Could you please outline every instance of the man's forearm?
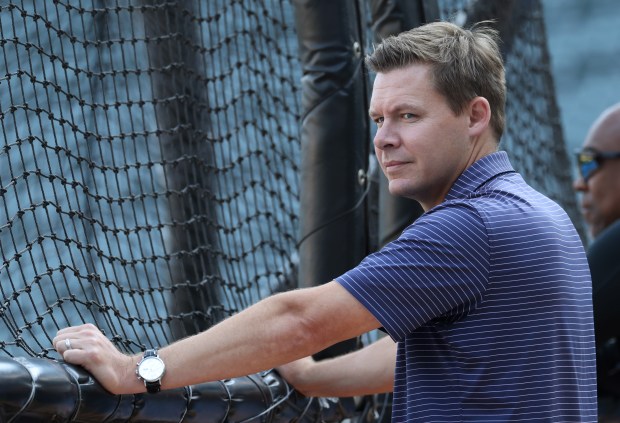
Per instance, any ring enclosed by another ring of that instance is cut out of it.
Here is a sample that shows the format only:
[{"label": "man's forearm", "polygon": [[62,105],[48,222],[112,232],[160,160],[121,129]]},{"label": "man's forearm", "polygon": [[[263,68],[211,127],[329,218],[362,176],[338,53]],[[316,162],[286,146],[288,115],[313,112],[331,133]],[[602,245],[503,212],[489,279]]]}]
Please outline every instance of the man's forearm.
[{"label": "man's forearm", "polygon": [[305,395],[317,397],[344,397],[389,392],[393,390],[396,353],[396,345],[390,338],[386,337],[360,350],[341,356],[316,362],[310,359],[305,359],[277,368],[280,372],[294,387]]},{"label": "man's forearm", "polygon": [[167,372],[162,381],[162,388],[170,388],[203,382],[207,380],[220,380],[255,373],[317,352],[337,342],[357,336],[378,326],[378,322],[343,288],[334,282],[322,286],[285,293],[268,298],[202,333],[173,344],[161,350],[160,354],[167,367]]},{"label": "man's forearm", "polygon": [[[340,341],[354,337],[378,327],[379,323],[357,300],[335,281],[320,286],[284,293],[268,298],[229,318],[208,330],[160,349],[159,354],[166,366],[166,371],[161,381],[162,389],[172,388],[251,374],[312,354]],[[146,387],[136,378],[135,369],[141,355],[128,357],[120,353],[114,346],[95,326],[87,324],[60,330],[53,341],[56,348],[67,362],[84,366],[109,391],[116,394],[132,393],[144,391]]]},{"label": "man's forearm", "polygon": [[281,298],[273,297],[253,306],[241,313],[229,318],[205,332],[180,341],[162,349],[159,353],[167,367],[166,375],[162,381],[162,388],[170,388],[198,383],[207,380],[220,380],[254,373],[303,356],[321,348],[321,340],[313,337],[311,329],[305,328],[300,315],[290,308],[289,304]]}]

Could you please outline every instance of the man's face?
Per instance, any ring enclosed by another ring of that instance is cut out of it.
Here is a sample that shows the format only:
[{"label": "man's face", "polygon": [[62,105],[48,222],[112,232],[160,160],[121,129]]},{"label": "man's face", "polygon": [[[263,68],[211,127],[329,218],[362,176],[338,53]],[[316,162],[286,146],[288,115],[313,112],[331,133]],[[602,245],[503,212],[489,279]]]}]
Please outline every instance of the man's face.
[{"label": "man's face", "polygon": [[447,103],[446,99],[436,91],[431,82],[430,66],[425,64],[415,64],[404,68],[377,74],[374,84],[369,113],[378,126],[374,141],[375,151],[380,165],[389,182],[389,189],[391,194],[416,199],[427,210],[441,203],[457,178],[470,163],[472,152],[468,134],[469,119],[467,113],[456,116]]},{"label": "man's face", "polygon": [[[599,165],[586,182],[580,177],[574,182],[574,188],[581,193],[581,210],[593,238],[598,236],[600,232],[620,217],[620,159],[603,159]],[[592,128],[584,143],[583,148],[597,152],[613,152],[620,151],[620,109],[615,118],[611,116]]]}]

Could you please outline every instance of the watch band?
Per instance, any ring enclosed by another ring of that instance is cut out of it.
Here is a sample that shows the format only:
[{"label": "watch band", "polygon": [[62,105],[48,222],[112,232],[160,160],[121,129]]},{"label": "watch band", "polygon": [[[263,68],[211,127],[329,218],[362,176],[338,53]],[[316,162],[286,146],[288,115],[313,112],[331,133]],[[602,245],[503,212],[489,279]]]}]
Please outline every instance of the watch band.
[{"label": "watch band", "polygon": [[154,349],[149,349],[145,350],[143,357],[143,358],[152,357],[156,357],[157,355],[157,348],[152,348]]},{"label": "watch band", "polygon": [[152,382],[146,382],[145,380],[145,386],[147,390],[148,393],[156,393],[160,392],[161,388],[161,383],[158,379],[158,381]]}]

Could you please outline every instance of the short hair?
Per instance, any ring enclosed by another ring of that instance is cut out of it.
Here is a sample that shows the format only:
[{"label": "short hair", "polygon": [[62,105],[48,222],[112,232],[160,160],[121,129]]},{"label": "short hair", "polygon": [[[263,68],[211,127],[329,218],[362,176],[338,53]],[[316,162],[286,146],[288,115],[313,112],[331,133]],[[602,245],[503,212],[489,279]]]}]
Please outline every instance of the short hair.
[{"label": "short hair", "polygon": [[505,102],[506,94],[504,65],[499,47],[499,32],[492,28],[489,20],[474,25],[468,30],[448,22],[434,22],[385,38],[366,59],[367,66],[375,72],[382,73],[420,63],[431,65],[431,73],[435,89],[446,98],[451,110],[457,115],[461,114],[469,101],[478,96],[486,98],[491,107],[491,119],[490,124],[499,142],[505,126]]}]

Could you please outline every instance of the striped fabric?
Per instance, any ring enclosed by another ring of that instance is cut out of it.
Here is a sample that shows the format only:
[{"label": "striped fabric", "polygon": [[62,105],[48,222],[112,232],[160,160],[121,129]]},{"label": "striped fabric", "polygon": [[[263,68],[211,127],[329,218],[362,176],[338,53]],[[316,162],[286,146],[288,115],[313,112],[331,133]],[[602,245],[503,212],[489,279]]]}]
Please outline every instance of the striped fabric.
[{"label": "striped fabric", "polygon": [[424,214],[397,239],[336,280],[350,292],[375,315],[398,345],[393,411],[393,422],[596,422],[596,387],[590,274],[581,241],[569,218],[560,207],[527,185],[513,169],[505,152],[498,152],[477,161],[457,180],[443,203]]}]

